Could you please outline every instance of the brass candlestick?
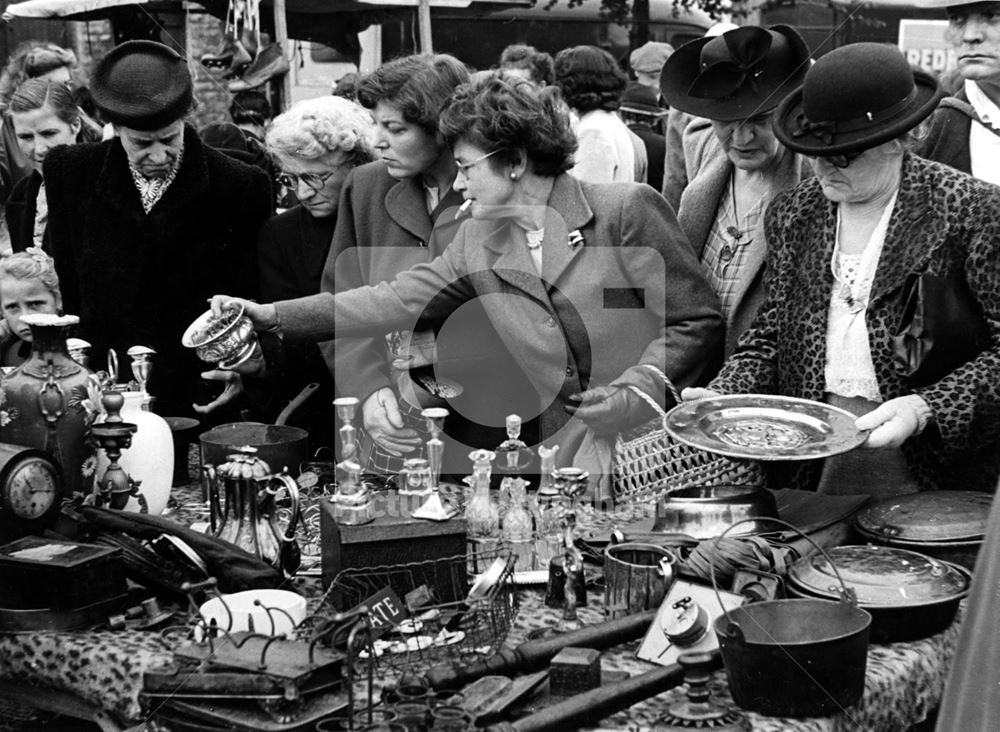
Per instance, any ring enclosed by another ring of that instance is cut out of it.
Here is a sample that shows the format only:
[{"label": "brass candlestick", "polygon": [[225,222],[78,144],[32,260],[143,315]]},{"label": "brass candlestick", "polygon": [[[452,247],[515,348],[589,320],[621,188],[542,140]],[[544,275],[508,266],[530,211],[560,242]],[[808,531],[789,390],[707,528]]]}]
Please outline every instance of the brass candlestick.
[{"label": "brass candlestick", "polygon": [[136,425],[122,420],[120,411],[125,401],[121,393],[114,391],[105,391],[101,399],[102,405],[107,415],[106,421],[90,426],[90,438],[97,447],[104,450],[108,457],[109,464],[103,476],[98,482],[95,494],[95,506],[107,506],[114,509],[123,509],[131,497],[136,497],[142,513],[149,512],[145,497],[139,490],[141,482],[133,479],[121,466],[118,462],[123,451],[131,446],[132,437],[138,429]]}]

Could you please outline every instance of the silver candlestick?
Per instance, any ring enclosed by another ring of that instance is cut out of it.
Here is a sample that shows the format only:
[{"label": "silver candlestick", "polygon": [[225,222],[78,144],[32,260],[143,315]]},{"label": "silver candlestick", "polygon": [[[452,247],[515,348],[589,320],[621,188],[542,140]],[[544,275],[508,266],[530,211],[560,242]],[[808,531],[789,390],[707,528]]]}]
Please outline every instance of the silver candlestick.
[{"label": "silver candlestick", "polygon": [[137,383],[140,392],[147,395],[147,390],[146,386],[152,370],[153,362],[153,358],[156,354],[156,351],[146,346],[134,346],[128,349],[127,353],[132,359],[131,367],[133,375]]},{"label": "silver candlestick", "polygon": [[333,507],[333,515],[336,521],[342,525],[360,525],[374,521],[375,515],[372,497],[361,481],[361,465],[356,461],[357,447],[356,432],[353,425],[359,400],[353,396],[334,399],[333,403],[343,424],[340,430],[343,459],[336,465],[337,481],[336,491],[330,498]]},{"label": "silver candlestick", "polygon": [[417,510],[412,513],[412,517],[440,521],[449,519],[458,512],[453,506],[446,506],[441,499],[439,489],[440,476],[442,465],[444,444],[440,437],[444,420],[450,414],[446,408],[426,408],[421,413],[426,421],[426,426],[432,437],[426,442],[426,453],[430,468],[431,494],[427,499]]}]

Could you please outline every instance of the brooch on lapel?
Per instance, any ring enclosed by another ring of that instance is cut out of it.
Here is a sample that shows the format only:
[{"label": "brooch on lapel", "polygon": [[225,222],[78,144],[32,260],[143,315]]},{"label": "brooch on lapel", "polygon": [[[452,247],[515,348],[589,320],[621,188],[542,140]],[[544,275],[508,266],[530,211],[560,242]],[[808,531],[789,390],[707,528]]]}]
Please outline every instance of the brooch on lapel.
[{"label": "brooch on lapel", "polygon": [[584,239],[579,229],[569,232],[568,239],[568,247],[573,248],[583,243]]}]

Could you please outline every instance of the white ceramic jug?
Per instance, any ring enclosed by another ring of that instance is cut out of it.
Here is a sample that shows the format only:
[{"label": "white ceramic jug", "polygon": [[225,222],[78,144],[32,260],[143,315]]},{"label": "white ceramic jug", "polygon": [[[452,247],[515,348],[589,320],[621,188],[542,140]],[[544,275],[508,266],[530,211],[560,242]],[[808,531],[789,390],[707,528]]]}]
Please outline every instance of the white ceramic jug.
[{"label": "white ceramic jug", "polygon": [[[146,509],[150,515],[160,515],[165,508],[171,491],[173,469],[174,449],[172,435],[169,425],[162,417],[143,407],[153,399],[147,394],[139,391],[126,391],[121,393],[125,401],[121,411],[122,420],[136,425],[138,429],[132,438],[131,446],[123,451],[119,464],[134,480],[141,481],[139,492],[145,499]],[[104,451],[99,451],[97,477],[102,478],[109,463]],[[136,497],[131,497],[124,510],[140,512],[144,509]]]}]

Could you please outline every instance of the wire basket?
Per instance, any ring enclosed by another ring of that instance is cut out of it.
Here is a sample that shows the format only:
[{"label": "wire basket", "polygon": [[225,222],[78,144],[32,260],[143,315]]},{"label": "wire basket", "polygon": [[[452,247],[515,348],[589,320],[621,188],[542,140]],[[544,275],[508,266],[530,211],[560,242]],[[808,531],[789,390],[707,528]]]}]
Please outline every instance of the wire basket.
[{"label": "wire basket", "polygon": [[520,605],[513,579],[515,559],[509,548],[501,546],[495,549],[472,551],[465,555],[395,565],[345,569],[336,576],[321,601],[318,614],[335,613],[355,607],[387,587],[391,588],[402,601],[406,602],[407,595],[423,586],[430,590],[431,602],[412,609],[409,620],[391,627],[372,643],[367,655],[377,674],[396,673],[420,673],[444,659],[468,661],[493,655],[501,648]]}]

